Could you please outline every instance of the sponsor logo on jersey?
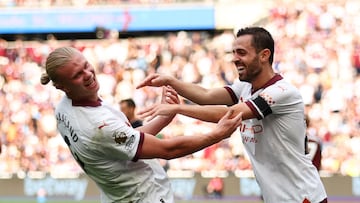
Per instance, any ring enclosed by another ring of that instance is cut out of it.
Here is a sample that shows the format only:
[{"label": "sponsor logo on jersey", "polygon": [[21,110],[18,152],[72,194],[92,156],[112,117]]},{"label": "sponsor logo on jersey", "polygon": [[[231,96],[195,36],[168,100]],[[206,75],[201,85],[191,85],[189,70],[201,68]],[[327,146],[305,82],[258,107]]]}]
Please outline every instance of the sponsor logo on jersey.
[{"label": "sponsor logo on jersey", "polygon": [[247,136],[243,136],[242,139],[243,143],[249,143],[247,142],[253,143],[257,143],[258,141],[255,137]]},{"label": "sponsor logo on jersey", "polygon": [[126,150],[130,150],[134,147],[135,139],[135,135],[131,135],[129,138],[129,140],[127,141],[125,146]]},{"label": "sponsor logo on jersey", "polygon": [[241,133],[248,132],[252,133],[253,134],[259,134],[263,132],[263,126],[259,124],[254,125],[250,125],[248,124],[242,123],[240,127],[240,129],[239,127]]},{"label": "sponsor logo on jersey", "polygon": [[240,129],[240,133],[242,134],[242,139],[243,143],[258,143],[258,141],[257,136],[262,134],[264,130],[262,125],[259,123],[244,123],[246,122],[242,123],[239,129]]}]

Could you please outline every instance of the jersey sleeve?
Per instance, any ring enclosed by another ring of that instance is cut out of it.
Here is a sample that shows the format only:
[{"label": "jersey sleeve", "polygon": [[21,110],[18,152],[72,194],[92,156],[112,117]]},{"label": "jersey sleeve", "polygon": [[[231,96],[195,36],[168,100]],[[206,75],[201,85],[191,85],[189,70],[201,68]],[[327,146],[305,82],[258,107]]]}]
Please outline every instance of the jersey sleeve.
[{"label": "jersey sleeve", "polygon": [[107,156],[111,156],[114,160],[129,160],[136,161],[138,160],[138,156],[141,151],[142,146],[144,138],[144,133],[138,131],[127,125],[128,124],[120,119],[112,118],[114,119],[108,119],[102,123],[104,124],[99,123],[98,131],[99,135],[98,137],[102,137],[103,138],[97,142],[100,144],[104,154]]},{"label": "jersey sleeve", "polygon": [[237,80],[232,84],[224,87],[228,92],[232,99],[234,104],[236,104],[239,102],[243,102],[243,95],[244,95],[251,90],[251,84],[246,82],[242,82],[238,80]]},{"label": "jersey sleeve", "polygon": [[296,88],[286,83],[282,83],[280,82],[270,86],[266,88],[255,97],[245,102],[257,117],[258,119],[262,119],[267,116],[271,114],[279,114],[294,113],[299,111],[298,105],[303,105],[302,98],[300,94],[296,89]]}]

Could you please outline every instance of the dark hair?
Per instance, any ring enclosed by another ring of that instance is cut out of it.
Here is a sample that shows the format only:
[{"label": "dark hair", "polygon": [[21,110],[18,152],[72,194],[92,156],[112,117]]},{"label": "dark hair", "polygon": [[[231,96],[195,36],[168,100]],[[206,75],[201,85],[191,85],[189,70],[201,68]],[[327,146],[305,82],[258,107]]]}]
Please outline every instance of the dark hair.
[{"label": "dark hair", "polygon": [[246,27],[238,30],[236,37],[239,37],[243,35],[251,35],[252,37],[252,45],[255,49],[257,53],[264,49],[269,49],[271,52],[269,59],[269,63],[271,64],[273,63],[274,53],[274,41],[270,33],[265,29],[261,27]]},{"label": "dark hair", "polygon": [[126,103],[128,107],[132,107],[135,108],[136,106],[136,105],[133,99],[129,98],[130,99],[124,99],[119,102],[122,103]]}]

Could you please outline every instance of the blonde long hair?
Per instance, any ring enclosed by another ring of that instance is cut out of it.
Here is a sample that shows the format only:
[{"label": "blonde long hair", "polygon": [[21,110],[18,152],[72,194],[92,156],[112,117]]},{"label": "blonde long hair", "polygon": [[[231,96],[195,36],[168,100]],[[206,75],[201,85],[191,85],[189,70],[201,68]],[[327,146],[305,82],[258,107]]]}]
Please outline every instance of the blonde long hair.
[{"label": "blonde long hair", "polygon": [[71,60],[74,55],[80,53],[80,51],[75,48],[71,47],[61,47],[56,49],[50,53],[46,60],[45,66],[46,72],[42,74],[40,80],[41,84],[45,85],[49,83],[51,81],[56,82],[58,78],[57,77],[56,71],[59,67],[63,66]]}]

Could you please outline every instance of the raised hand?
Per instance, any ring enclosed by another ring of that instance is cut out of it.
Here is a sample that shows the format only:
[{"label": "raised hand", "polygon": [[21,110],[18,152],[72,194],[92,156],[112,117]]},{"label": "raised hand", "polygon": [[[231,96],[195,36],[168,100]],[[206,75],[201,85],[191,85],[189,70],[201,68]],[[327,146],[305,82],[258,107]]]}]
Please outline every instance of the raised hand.
[{"label": "raised hand", "polygon": [[143,119],[148,118],[147,120],[152,120],[154,117],[159,115],[164,116],[173,116],[177,113],[176,111],[176,107],[179,105],[169,104],[154,104],[154,105],[147,107],[139,111],[138,112],[137,114],[139,118]]},{"label": "raised hand", "polygon": [[168,86],[163,86],[162,91],[161,103],[159,104],[155,104],[151,106],[145,108],[139,111],[138,110],[137,116],[142,119],[148,118],[146,120],[151,121],[154,117],[159,116],[164,116],[168,117],[172,119],[176,114],[175,110],[171,110],[171,108],[167,106],[169,105],[173,105],[174,106],[181,103],[177,93],[172,87]]},{"label": "raised hand", "polygon": [[180,100],[176,91],[170,86],[164,86],[163,88],[161,102],[163,104],[180,104]]},{"label": "raised hand", "polygon": [[169,81],[172,80],[172,76],[166,75],[155,74],[151,74],[147,76],[140,84],[136,86],[136,90],[137,89],[147,86],[159,87],[161,86],[168,85]]},{"label": "raised hand", "polygon": [[241,125],[242,119],[242,113],[239,114],[233,117],[234,110],[230,109],[229,109],[225,115],[220,119],[215,129],[215,131],[219,131],[219,135],[226,136],[222,138],[225,138],[230,137],[235,130]]}]

